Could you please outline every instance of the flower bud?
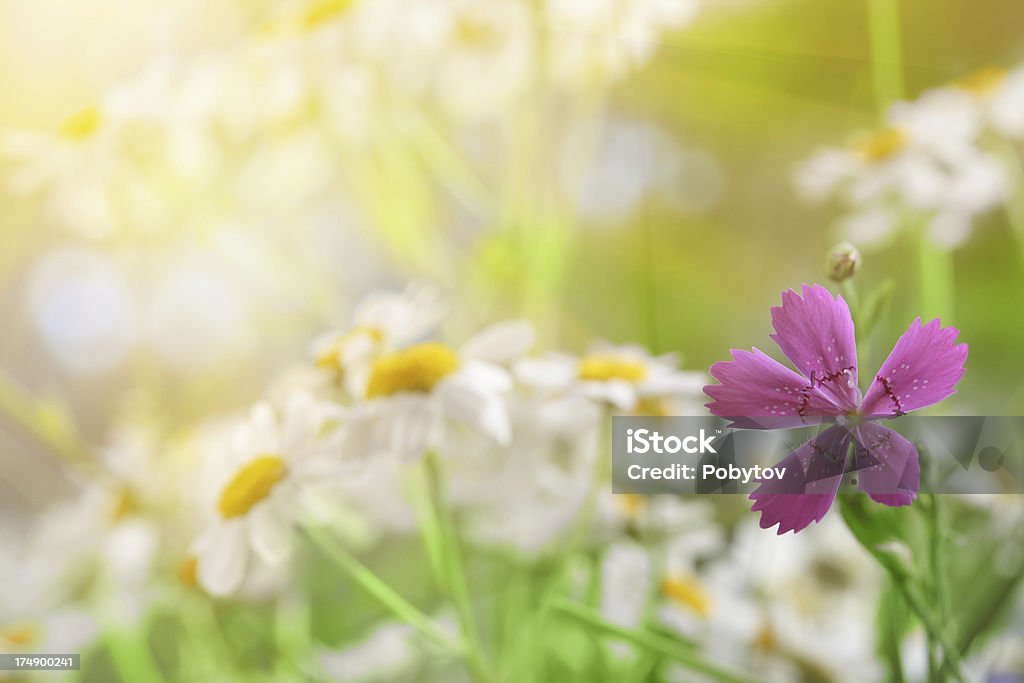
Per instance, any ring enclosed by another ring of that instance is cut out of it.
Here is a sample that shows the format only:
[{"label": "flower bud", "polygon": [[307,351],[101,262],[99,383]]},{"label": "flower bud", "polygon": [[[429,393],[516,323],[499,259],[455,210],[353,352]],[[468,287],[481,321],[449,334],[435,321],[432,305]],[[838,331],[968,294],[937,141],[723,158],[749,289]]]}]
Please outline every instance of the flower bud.
[{"label": "flower bud", "polygon": [[861,265],[861,256],[859,250],[849,242],[841,242],[828,251],[825,262],[825,270],[829,277],[835,281],[841,282],[855,275]]}]

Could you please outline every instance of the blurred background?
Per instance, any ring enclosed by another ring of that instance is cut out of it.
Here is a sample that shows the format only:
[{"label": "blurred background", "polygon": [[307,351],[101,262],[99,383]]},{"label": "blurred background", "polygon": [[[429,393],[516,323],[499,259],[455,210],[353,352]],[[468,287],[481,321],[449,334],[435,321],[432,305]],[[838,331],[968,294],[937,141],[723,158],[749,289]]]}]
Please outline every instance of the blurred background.
[{"label": "blurred background", "polygon": [[[22,527],[78,491],[73,466],[115,440],[116,427],[143,414],[165,436],[250,406],[284,366],[306,358],[314,335],[349,323],[354,304],[366,293],[418,281],[438,283],[452,304],[447,329],[457,339],[503,317],[527,317],[538,327],[540,348],[582,351],[592,339],[642,343],[655,353],[678,352],[687,370],[703,371],[734,347],[768,346],[769,311],[783,289],[826,280],[826,251],[842,238],[836,205],[801,202],[792,180],[800,164],[824,146],[842,146],[879,126],[893,99],[911,99],[987,67],[1013,68],[1024,60],[1024,4],[1010,0],[907,0],[898,3],[819,0],[544,1],[226,0],[215,2],[0,0],[0,511],[6,528]],[[951,299],[933,311],[920,290],[917,242],[898,236],[883,248],[866,248],[855,284],[863,299],[884,289],[887,304],[861,353],[867,377],[913,318],[941,315],[971,347],[968,370],[946,414],[1019,414],[1024,407],[1024,326],[1018,317],[1024,277],[1019,239],[1002,207],[976,216],[970,239],[949,254]],[[886,21],[899,50],[884,52],[876,21]]]}]

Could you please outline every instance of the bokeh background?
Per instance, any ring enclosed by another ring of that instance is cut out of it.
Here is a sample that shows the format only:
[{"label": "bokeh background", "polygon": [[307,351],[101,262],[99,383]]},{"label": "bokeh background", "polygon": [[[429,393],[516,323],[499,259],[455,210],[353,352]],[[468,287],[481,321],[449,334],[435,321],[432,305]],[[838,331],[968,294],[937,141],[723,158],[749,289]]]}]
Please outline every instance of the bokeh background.
[{"label": "bokeh background", "polygon": [[[79,490],[73,463],[110,443],[126,416],[157,415],[163,433],[181,432],[253,404],[283,367],[303,359],[318,332],[347,324],[354,305],[365,293],[421,280],[438,284],[452,304],[446,330],[459,339],[495,320],[525,316],[538,327],[540,348],[580,352],[594,339],[641,343],[654,352],[678,352],[686,369],[702,371],[736,347],[767,344],[770,308],[785,288],[825,281],[824,255],[839,239],[836,205],[809,206],[793,188],[796,168],[822,146],[842,145],[878,125],[893,99],[911,99],[989,65],[1011,68],[1024,60],[1024,4],[1010,0],[909,0],[897,3],[832,0],[720,0],[663,4],[642,21],[628,12],[651,2],[566,3],[566,15],[547,20],[543,2],[524,1],[519,13],[440,1],[485,18],[438,30],[439,19],[389,0],[352,32],[344,26],[374,2],[207,2],[3,0],[0,5],[0,187],[0,512],[7,528],[24,528]],[[865,249],[855,285],[864,297],[883,288],[891,293],[861,359],[870,373],[913,317],[942,315],[971,347],[967,373],[946,413],[1012,415],[1024,409],[1021,247],[1004,209],[978,215],[970,239],[950,254],[952,299],[933,311],[920,289],[916,240],[898,236],[883,248]],[[900,49],[880,52],[872,12]],[[109,673],[101,660],[91,671],[97,681]]]}]

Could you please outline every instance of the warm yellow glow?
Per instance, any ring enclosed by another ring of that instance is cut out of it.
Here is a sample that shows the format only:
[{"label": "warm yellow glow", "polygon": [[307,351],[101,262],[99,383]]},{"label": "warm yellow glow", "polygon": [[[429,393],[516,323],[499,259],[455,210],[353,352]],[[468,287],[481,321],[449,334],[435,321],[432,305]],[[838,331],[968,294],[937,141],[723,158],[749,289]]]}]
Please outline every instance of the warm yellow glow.
[{"label": "warm yellow glow", "polygon": [[64,120],[60,127],[59,132],[62,137],[74,141],[84,140],[94,134],[102,124],[102,115],[98,107],[90,106],[76,112]]},{"label": "warm yellow glow", "polygon": [[670,576],[663,581],[661,587],[662,593],[675,602],[691,609],[703,617],[707,617],[711,611],[711,599],[695,578],[683,576]]},{"label": "warm yellow glow", "polygon": [[457,370],[460,364],[457,354],[449,347],[440,343],[431,342],[416,345],[384,356],[374,361],[366,391],[367,398],[384,397],[406,392],[424,393],[429,391],[440,381]]},{"label": "warm yellow glow", "polygon": [[619,379],[634,383],[641,381],[647,376],[647,370],[645,363],[612,355],[595,354],[581,359],[578,366],[578,376],[580,380],[597,381],[605,381],[615,379]]},{"label": "warm yellow glow", "polygon": [[286,474],[287,468],[282,458],[275,455],[264,455],[256,458],[239,470],[222,492],[219,503],[219,509],[223,518],[228,519],[246,514],[253,506],[267,497],[275,486]]},{"label": "warm yellow glow", "polygon": [[908,141],[906,135],[899,129],[890,127],[879,131],[862,139],[856,143],[855,150],[866,160],[873,163],[881,162],[893,156],[905,148]]}]

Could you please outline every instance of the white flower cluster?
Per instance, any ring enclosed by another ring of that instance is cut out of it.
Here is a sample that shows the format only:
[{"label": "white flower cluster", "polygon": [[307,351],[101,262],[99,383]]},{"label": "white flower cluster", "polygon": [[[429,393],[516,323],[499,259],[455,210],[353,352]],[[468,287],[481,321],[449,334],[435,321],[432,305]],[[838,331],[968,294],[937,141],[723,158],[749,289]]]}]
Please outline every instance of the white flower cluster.
[{"label": "white flower cluster", "polygon": [[271,387],[266,398],[219,444],[207,449],[206,457],[216,461],[201,468],[214,484],[206,494],[209,523],[190,548],[199,585],[216,595],[237,592],[250,576],[280,567],[289,554],[293,528],[303,514],[342,509],[359,518],[364,529],[376,535],[411,528],[415,522],[402,490],[402,468],[432,451],[448,463],[453,504],[467,511],[467,532],[481,543],[537,553],[568,529],[594,479],[593,460],[604,417],[610,411],[670,413],[697,407],[704,374],[680,372],[673,357],[653,357],[638,346],[600,345],[580,358],[564,354],[535,359],[523,357],[535,341],[532,327],[524,321],[499,322],[455,347],[435,337],[444,309],[432,288],[412,286],[400,294],[370,295],[357,309],[352,327],[323,334],[312,342],[309,361],[284,373]]},{"label": "white flower cluster", "polygon": [[[0,155],[12,167],[0,183],[14,194],[40,202],[47,222],[98,240],[121,235],[203,235],[226,225],[260,226],[293,223],[300,209],[337,210],[341,186],[356,194],[366,182],[364,166],[390,166],[410,137],[434,142],[458,138],[450,129],[495,119],[512,121],[519,116],[526,98],[540,91],[603,87],[651,58],[661,33],[686,24],[694,13],[696,0],[590,1],[551,0],[536,7],[524,0],[365,0],[314,0],[303,3],[284,3],[266,23],[224,49],[185,60],[165,59],[71,116],[53,133],[13,131],[3,136]],[[414,158],[440,156],[438,163],[450,168],[453,151],[417,148]]]},{"label": "white flower cluster", "polygon": [[823,149],[800,167],[794,179],[801,196],[811,201],[838,200],[846,212],[840,222],[845,237],[862,246],[884,243],[898,229],[919,226],[937,247],[949,249],[962,244],[970,235],[973,219],[1006,201],[1013,175],[1020,172],[1016,146],[1024,140],[1024,65],[1011,71],[995,68],[984,69],[952,85],[928,91],[914,101],[893,104],[881,129],[860,138],[848,147]]}]

